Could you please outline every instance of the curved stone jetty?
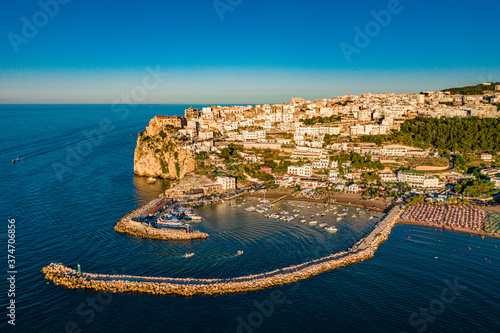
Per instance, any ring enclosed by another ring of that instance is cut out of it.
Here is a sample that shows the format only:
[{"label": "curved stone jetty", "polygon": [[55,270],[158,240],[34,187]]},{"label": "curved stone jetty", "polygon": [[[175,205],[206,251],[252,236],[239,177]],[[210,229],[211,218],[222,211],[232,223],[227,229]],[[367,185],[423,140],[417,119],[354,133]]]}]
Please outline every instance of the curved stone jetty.
[{"label": "curved stone jetty", "polygon": [[135,236],[162,240],[183,241],[201,239],[205,239],[210,236],[207,234],[196,230],[188,233],[183,230],[169,229],[158,229],[146,226],[138,222],[132,220],[133,218],[137,218],[143,215],[157,205],[163,198],[152,200],[149,204],[144,205],[128,214],[119,221],[114,228],[114,230],[123,233],[127,233]]},{"label": "curved stone jetty", "polygon": [[87,273],[85,272],[79,275],[75,269],[59,264],[53,263],[41,270],[47,279],[57,284],[73,289],[86,289],[98,291],[142,293],[160,295],[172,294],[190,296],[202,294],[211,295],[252,291],[295,282],[333,269],[357,263],[372,257],[380,244],[387,240],[398,216],[399,207],[396,207],[383,219],[367,237],[361,240],[349,251],[334,254],[297,265],[287,267],[264,273],[232,278],[201,279],[187,278],[151,277],[124,275],[114,275]]}]

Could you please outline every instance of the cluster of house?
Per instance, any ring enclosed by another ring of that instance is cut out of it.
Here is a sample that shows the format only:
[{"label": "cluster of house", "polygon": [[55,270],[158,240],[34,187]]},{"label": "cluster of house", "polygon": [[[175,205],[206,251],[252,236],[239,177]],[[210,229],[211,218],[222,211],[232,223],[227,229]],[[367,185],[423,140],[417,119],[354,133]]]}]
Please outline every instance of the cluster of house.
[{"label": "cluster of house", "polygon": [[[292,98],[290,103],[237,106],[210,106],[199,109],[193,108],[186,109],[183,117],[156,116],[153,125],[160,127],[169,125],[177,128],[176,134],[189,139],[183,148],[197,152],[218,152],[232,143],[242,143],[246,152],[238,152],[243,159],[249,162],[257,162],[262,158],[249,151],[253,149],[292,150],[291,160],[308,160],[307,164],[297,163],[289,167],[286,175],[274,175],[271,170],[262,170],[274,176],[276,184],[280,186],[302,186],[316,188],[333,182],[340,189],[355,192],[359,190],[355,181],[360,175],[348,173],[339,178],[339,166],[336,161],[330,161],[327,154],[328,150],[356,152],[362,155],[370,155],[373,160],[391,161],[400,158],[425,157],[437,151],[399,145],[378,146],[372,143],[330,142],[326,136],[355,137],[366,135],[383,135],[399,129],[404,120],[421,115],[436,117],[467,117],[471,116],[486,117],[498,117],[497,103],[500,97],[500,87],[492,87],[492,93],[474,96],[453,95],[447,92],[427,92],[419,94],[380,94],[346,95],[334,98],[311,101],[296,97]],[[438,178],[430,176],[424,172],[414,171],[402,171],[397,174],[379,174],[383,182],[404,182],[413,187],[434,188],[442,185]],[[207,195],[227,190],[222,180],[216,183],[196,189],[200,194]],[[213,154],[209,154],[208,162],[223,170],[228,167]],[[327,176],[313,177],[315,169],[329,169]],[[322,123],[319,118],[331,117],[328,122]],[[491,155],[484,154],[481,158],[485,160],[491,159]],[[224,140],[215,144],[216,139]],[[348,167],[350,163],[346,163],[343,168]]]},{"label": "cluster of house", "polygon": [[[185,110],[185,124],[182,124],[182,134],[200,141],[212,139],[214,135],[223,136],[226,140],[246,142],[248,141],[292,144],[299,146],[322,147],[324,135],[358,136],[365,135],[382,135],[390,133],[392,129],[397,130],[406,119],[422,115],[437,117],[467,117],[471,116],[488,117],[498,117],[497,107],[492,103],[496,103],[500,96],[500,92],[487,95],[455,95],[440,91],[421,94],[381,94],[345,95],[334,98],[309,101],[302,98],[292,98],[291,103],[238,106],[211,106],[200,109],[190,108]],[[317,117],[329,117],[341,115],[343,120],[332,125],[321,124],[305,125],[305,121]],[[284,132],[289,135],[283,137],[269,135],[276,132]]]},{"label": "cluster of house", "polygon": [[222,194],[228,191],[235,190],[237,189],[236,178],[228,176],[217,176],[215,183],[209,184],[201,185],[197,187],[189,189],[185,191],[179,190],[166,191],[165,196],[168,198],[174,198],[178,200],[188,199],[193,200],[199,199],[203,197],[207,197],[216,194]]}]

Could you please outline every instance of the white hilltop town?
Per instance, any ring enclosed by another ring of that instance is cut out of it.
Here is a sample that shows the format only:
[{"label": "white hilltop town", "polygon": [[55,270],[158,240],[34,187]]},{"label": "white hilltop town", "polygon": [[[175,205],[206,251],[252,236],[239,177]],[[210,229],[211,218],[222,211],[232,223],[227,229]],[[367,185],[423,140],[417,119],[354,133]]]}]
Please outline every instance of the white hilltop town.
[{"label": "white hilltop town", "polygon": [[500,84],[485,83],[480,86],[488,88],[478,95],[455,94],[449,91],[395,94],[387,93],[348,95],[311,101],[294,96],[289,103],[234,106],[207,106],[200,109],[188,108],[183,116],[158,116],[152,119],[149,127],[161,128],[172,135],[184,149],[191,151],[196,162],[195,174],[207,176],[203,191],[185,188],[184,194],[174,191],[176,196],[193,198],[229,191],[255,184],[277,189],[294,188],[298,195],[319,197],[336,192],[349,192],[371,197],[399,197],[403,194],[414,195],[429,193],[429,200],[445,200],[451,197],[464,197],[464,193],[453,191],[455,185],[471,179],[481,178],[498,189],[500,185],[499,171],[496,167],[500,162],[494,148],[484,146],[467,151],[443,149],[431,144],[414,144],[419,136],[405,143],[404,135],[394,139],[405,123],[421,119],[449,120],[457,121],[497,119],[499,115]]}]

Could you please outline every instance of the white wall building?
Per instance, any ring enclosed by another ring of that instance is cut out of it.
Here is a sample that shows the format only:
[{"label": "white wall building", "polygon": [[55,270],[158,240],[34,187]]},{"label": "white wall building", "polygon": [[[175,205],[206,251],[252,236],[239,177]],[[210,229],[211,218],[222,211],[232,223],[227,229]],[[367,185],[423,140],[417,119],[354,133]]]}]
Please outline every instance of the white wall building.
[{"label": "white wall building", "polygon": [[216,183],[218,184],[222,184],[223,191],[232,190],[232,189],[236,189],[236,179],[233,177],[222,176],[218,176],[217,179]]},{"label": "white wall building", "polygon": [[297,175],[303,177],[308,177],[312,176],[312,166],[307,164],[306,165],[300,166],[288,166],[288,174]]}]

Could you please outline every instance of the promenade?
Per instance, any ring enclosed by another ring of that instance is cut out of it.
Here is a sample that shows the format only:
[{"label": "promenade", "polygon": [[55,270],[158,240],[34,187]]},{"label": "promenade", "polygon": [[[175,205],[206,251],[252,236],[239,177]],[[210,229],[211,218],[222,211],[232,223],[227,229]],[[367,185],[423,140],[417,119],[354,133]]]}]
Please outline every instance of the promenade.
[{"label": "promenade", "polygon": [[46,278],[58,285],[73,289],[86,289],[100,291],[123,292],[134,292],[161,295],[172,294],[188,296],[203,294],[212,295],[228,293],[245,292],[262,289],[294,282],[334,269],[357,263],[373,257],[379,245],[388,238],[400,212],[400,208],[396,205],[375,227],[373,231],[349,250],[316,259],[297,265],[290,266],[263,273],[233,278],[198,279],[190,278],[150,277],[141,276],[97,274],[84,272],[79,275],[75,269],[59,264],[53,263],[42,269]]},{"label": "promenade", "polygon": [[380,221],[379,221],[370,234],[362,241],[358,247],[358,249],[363,250],[369,247],[369,245],[373,243],[374,242],[377,235],[381,234],[386,227],[392,222],[399,213],[401,209],[400,206],[396,206]]}]

